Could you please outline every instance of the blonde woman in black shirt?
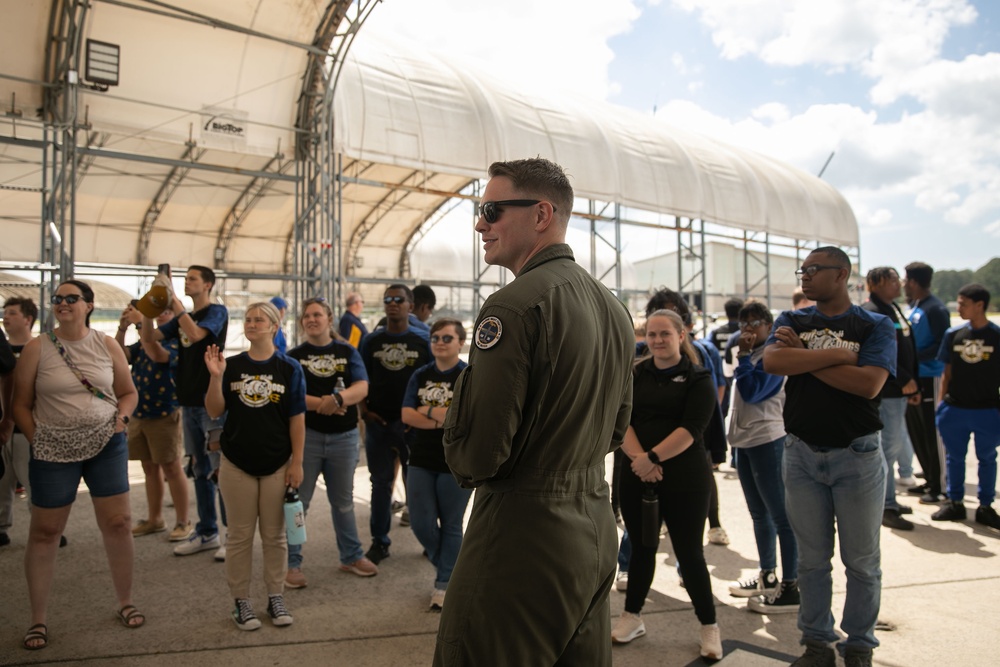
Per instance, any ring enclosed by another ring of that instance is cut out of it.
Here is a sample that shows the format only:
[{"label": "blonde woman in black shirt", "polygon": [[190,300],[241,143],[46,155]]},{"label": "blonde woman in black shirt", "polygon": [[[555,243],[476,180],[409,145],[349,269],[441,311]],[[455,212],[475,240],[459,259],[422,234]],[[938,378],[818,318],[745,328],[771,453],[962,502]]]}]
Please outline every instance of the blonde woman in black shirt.
[{"label": "blonde woman in black shirt", "polygon": [[659,517],[666,523],[683,579],[701,625],[701,656],[717,660],[723,657],[710,580],[703,552],[703,538],[709,502],[711,471],[702,442],[703,434],[716,408],[715,386],[710,372],[699,365],[681,317],[672,311],[659,310],[647,317],[646,340],[651,354],[637,363],[634,372],[633,411],[622,449],[630,460],[630,467],[623,468],[620,483],[621,512],[633,545],[624,613],[613,624],[612,641],[625,644],[646,633],[640,613],[652,582],[655,569],[656,547],[645,545],[643,540],[642,503],[644,486],[654,485],[659,501]]}]

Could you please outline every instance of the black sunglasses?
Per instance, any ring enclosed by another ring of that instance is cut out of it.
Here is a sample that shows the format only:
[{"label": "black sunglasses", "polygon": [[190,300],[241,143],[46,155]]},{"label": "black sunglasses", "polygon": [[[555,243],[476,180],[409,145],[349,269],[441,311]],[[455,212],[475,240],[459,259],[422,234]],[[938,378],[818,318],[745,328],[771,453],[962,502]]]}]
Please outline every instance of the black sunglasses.
[{"label": "black sunglasses", "polygon": [[61,305],[64,301],[68,304],[72,305],[85,298],[81,295],[73,294],[62,296],[64,295],[52,294],[50,301],[52,305]]},{"label": "black sunglasses", "polygon": [[[492,224],[496,222],[502,212],[502,207],[506,206],[521,207],[533,206],[542,202],[540,200],[518,199],[514,200],[488,201],[481,203],[478,208],[480,215],[487,223]],[[556,208],[553,204],[553,211],[556,212]]]},{"label": "black sunglasses", "polygon": [[449,344],[454,341],[456,337],[452,335],[431,335],[430,338],[431,343],[435,343],[442,342],[446,344]]},{"label": "black sunglasses", "polygon": [[839,270],[846,267],[830,265],[812,265],[807,267],[803,267],[795,271],[795,275],[799,276],[806,275],[813,277],[821,270],[834,269]]},{"label": "black sunglasses", "polygon": [[383,299],[383,303],[387,305],[393,303],[397,304],[401,304],[407,301],[407,298],[404,296],[385,296]]},{"label": "black sunglasses", "polygon": [[740,329],[745,329],[749,328],[754,329],[760,326],[766,322],[764,320],[758,319],[759,320],[748,321],[750,322],[744,321],[739,323]]}]

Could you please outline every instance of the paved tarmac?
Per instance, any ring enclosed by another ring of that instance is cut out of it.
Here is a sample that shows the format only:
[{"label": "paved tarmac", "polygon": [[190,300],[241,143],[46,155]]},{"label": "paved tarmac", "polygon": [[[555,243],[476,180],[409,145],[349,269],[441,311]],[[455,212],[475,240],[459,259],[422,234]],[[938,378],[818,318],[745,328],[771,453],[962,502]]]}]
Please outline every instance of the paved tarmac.
[{"label": "paved tarmac", "polygon": [[[70,546],[60,550],[48,621],[50,646],[40,652],[21,649],[21,638],[28,625],[27,593],[23,573],[24,546],[29,518],[26,500],[16,501],[12,545],[0,549],[0,665],[165,666],[347,665],[358,667],[430,665],[439,615],[427,609],[434,573],[409,529],[394,525],[392,555],[371,580],[339,572],[326,495],[318,490],[309,515],[305,570],[309,586],[285,594],[296,623],[286,628],[273,628],[267,620],[258,632],[239,632],[229,616],[231,605],[221,563],[214,562],[212,552],[175,558],[164,533],[136,539],[135,602],[148,617],[144,628],[131,631],[119,625],[104,553],[86,492],[80,492],[66,531]],[[875,653],[875,664],[888,667],[947,665],[975,667],[1000,664],[996,634],[1000,626],[1000,534],[971,522],[940,524],[929,519],[935,508],[902,498],[914,508],[915,532],[882,530],[883,588],[881,618],[895,626],[895,631],[878,633],[882,646]],[[731,581],[755,573],[758,567],[751,524],[736,475],[726,465],[718,475],[722,521],[732,541],[730,547],[706,546],[727,657],[720,665],[750,667],[786,664],[801,653],[795,613],[767,617],[747,610],[745,601],[727,595]],[[613,650],[615,667],[699,665],[698,625],[686,593],[678,584],[669,539],[662,539],[656,579],[643,613],[648,635]],[[356,475],[357,516],[363,539],[367,539],[369,484],[363,462]],[[141,470],[133,463],[132,519],[144,518],[146,506]],[[845,587],[843,569],[835,559],[834,598],[836,618],[841,616]],[[253,594],[259,613],[266,605],[257,546]],[[970,455],[966,504],[972,515],[976,506],[974,457]],[[624,594],[611,592],[612,615],[622,611]]]}]

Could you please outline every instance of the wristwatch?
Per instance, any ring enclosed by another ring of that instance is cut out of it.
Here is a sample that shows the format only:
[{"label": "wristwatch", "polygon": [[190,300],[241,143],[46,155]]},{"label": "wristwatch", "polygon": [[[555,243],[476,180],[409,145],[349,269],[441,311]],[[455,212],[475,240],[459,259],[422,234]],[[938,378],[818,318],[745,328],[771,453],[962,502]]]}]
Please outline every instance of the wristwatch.
[{"label": "wristwatch", "polygon": [[130,417],[127,415],[119,415],[118,417],[122,422],[123,424],[127,426],[128,425],[130,421]]},{"label": "wristwatch", "polygon": [[657,454],[652,449],[646,452],[649,459],[653,464],[657,465],[661,465],[661,460]]}]

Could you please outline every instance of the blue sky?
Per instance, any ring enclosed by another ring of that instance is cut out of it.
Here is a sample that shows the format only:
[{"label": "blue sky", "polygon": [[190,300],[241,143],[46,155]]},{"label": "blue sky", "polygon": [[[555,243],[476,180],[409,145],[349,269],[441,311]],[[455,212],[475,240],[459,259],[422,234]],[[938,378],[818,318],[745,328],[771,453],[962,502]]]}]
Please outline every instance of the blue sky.
[{"label": "blue sky", "polygon": [[815,175],[832,150],[837,153],[823,176],[846,196],[859,220],[863,269],[884,263],[899,267],[917,258],[940,268],[976,268],[1000,253],[1000,4],[992,0],[840,0],[824,3],[788,0],[509,0],[501,4],[479,0],[423,0],[416,2],[388,1],[377,7],[362,32],[397,35],[432,50],[452,54],[504,78],[585,94],[654,115],[664,122],[777,157]]}]

